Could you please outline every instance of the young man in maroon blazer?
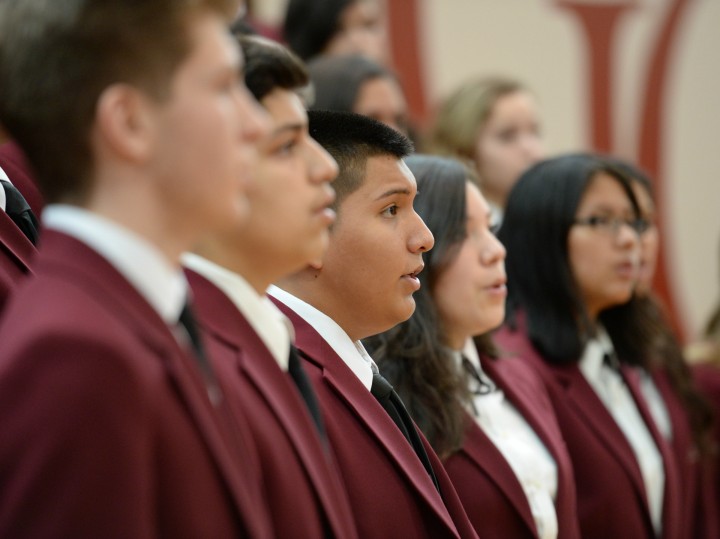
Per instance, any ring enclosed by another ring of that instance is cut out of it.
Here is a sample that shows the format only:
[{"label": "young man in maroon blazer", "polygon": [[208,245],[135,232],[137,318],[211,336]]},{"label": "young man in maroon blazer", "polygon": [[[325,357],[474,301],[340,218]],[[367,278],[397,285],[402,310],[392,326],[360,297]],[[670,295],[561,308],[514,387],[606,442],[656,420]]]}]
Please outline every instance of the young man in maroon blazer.
[{"label": "young man in maroon blazer", "polygon": [[439,460],[413,424],[395,392],[376,371],[376,367],[360,343],[360,339],[386,330],[411,316],[414,308],[413,292],[419,288],[418,273],[423,269],[422,254],[433,246],[433,236],[413,209],[417,183],[402,159],[413,149],[407,137],[369,118],[347,113],[310,111],[310,132],[337,161],[341,170],[335,182],[337,220],[331,231],[328,250],[322,258],[280,282],[280,288],[273,288],[270,293],[295,326],[297,346],[316,391],[326,423],[328,439],[337,456],[361,537],[411,537],[416,538],[475,537],[476,535]]},{"label": "young man in maroon blazer", "polygon": [[329,183],[337,173],[337,165],[327,152],[309,136],[306,110],[298,92],[307,86],[309,79],[302,62],[284,46],[259,38],[245,37],[240,39],[246,62],[245,79],[248,88],[270,115],[271,131],[259,144],[259,158],[254,171],[254,187],[250,195],[250,216],[244,224],[205,240],[195,254],[186,254],[183,259],[193,292],[197,317],[218,373],[228,382],[227,395],[246,415],[257,446],[276,537],[320,538],[325,537],[352,538],[357,536],[350,506],[338,470],[328,450],[315,396],[295,352],[291,353],[292,339],[288,321],[264,294],[270,283],[322,257],[328,242],[328,229],[335,216],[329,206],[335,198]]},{"label": "young man in maroon blazer", "polygon": [[1,537],[270,537],[272,533],[246,423],[228,405],[221,382],[209,365],[186,303],[186,285],[179,256],[205,234],[238,224],[247,212],[245,173],[254,160],[255,142],[267,130],[267,120],[240,81],[241,53],[225,27],[238,5],[220,0],[67,0],[6,0],[0,4],[0,121],[26,153],[48,205],[42,214],[45,228],[31,277],[10,298],[0,326],[0,533]]}]

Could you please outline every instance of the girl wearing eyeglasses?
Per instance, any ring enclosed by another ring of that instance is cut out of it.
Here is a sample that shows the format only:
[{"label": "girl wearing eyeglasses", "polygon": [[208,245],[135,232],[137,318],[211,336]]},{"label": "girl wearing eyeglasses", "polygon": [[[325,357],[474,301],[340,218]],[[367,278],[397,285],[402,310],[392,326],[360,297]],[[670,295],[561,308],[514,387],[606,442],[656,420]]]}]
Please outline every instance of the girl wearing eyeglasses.
[{"label": "girl wearing eyeglasses", "polygon": [[[669,325],[661,306],[652,289],[660,243],[660,236],[656,221],[656,209],[650,179],[634,165],[618,159],[611,159],[612,166],[629,176],[643,219],[648,224],[640,234],[641,247],[640,272],[635,292],[636,300],[619,310],[624,315],[614,319],[614,327],[608,329],[615,335],[614,346],[619,356],[628,358],[628,363],[639,357],[646,358],[638,371],[643,392],[656,424],[664,438],[669,441],[679,467],[682,490],[681,501],[684,537],[715,539],[720,537],[720,523],[718,519],[718,500],[713,481],[717,481],[709,471],[718,464],[712,461],[718,457],[712,447],[711,431],[713,414],[708,402],[704,399],[693,381],[680,344]],[[622,317],[636,319],[635,328],[641,328],[645,338],[637,338],[637,332],[631,333],[625,329],[634,326],[625,322]]]},{"label": "girl wearing eyeglasses", "polygon": [[[642,217],[629,177],[599,157],[579,153],[546,160],[527,170],[511,193],[499,238],[508,250],[508,314],[505,325],[495,336],[503,351],[516,354],[532,364],[545,381],[573,464],[578,500],[578,512],[582,538],[676,538],[686,536],[682,529],[678,470],[669,444],[658,431],[641,390],[637,371],[629,363],[642,364],[645,358],[629,358],[618,355],[613,345],[619,310],[631,305],[640,267],[640,236],[649,224]],[[624,317],[624,330],[640,341],[646,338],[634,317]]]},{"label": "girl wearing eyeglasses", "polygon": [[416,179],[419,193],[413,206],[435,236],[435,247],[424,255],[425,268],[420,274],[421,288],[414,296],[417,308],[411,319],[385,333],[364,341],[384,376],[395,386],[416,422],[442,459],[471,521],[481,537],[498,537],[518,539],[579,539],[575,490],[571,462],[542,381],[527,363],[514,359],[497,359],[490,338],[483,335],[503,323],[506,296],[505,249],[494,235],[490,207],[464,166],[452,159],[415,155],[405,160]]}]

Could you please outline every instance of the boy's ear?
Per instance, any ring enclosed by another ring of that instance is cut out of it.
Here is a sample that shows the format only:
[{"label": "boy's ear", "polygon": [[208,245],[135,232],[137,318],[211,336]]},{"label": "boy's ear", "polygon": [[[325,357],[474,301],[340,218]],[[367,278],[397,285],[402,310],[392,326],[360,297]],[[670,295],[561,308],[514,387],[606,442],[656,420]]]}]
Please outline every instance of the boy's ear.
[{"label": "boy's ear", "polygon": [[99,98],[96,111],[99,135],[113,152],[130,161],[140,161],[146,159],[153,140],[153,132],[149,113],[148,100],[137,89],[125,84],[115,84],[105,89]]},{"label": "boy's ear", "polygon": [[310,268],[314,269],[314,270],[318,271],[322,270],[323,264],[322,259],[319,259],[312,261],[308,264]]}]

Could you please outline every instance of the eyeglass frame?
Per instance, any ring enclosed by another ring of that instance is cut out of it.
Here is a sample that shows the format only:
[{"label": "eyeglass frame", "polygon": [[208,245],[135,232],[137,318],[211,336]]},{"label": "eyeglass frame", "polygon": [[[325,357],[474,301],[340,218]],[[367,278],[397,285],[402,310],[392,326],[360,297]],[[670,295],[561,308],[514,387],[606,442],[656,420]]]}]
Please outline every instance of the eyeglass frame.
[{"label": "eyeglass frame", "polygon": [[641,235],[648,231],[653,226],[649,220],[639,217],[632,219],[627,219],[619,217],[615,217],[596,215],[592,215],[587,217],[574,219],[572,223],[575,226],[587,226],[594,230],[609,232],[614,237],[618,236],[621,226],[625,225],[631,228],[636,234]]}]

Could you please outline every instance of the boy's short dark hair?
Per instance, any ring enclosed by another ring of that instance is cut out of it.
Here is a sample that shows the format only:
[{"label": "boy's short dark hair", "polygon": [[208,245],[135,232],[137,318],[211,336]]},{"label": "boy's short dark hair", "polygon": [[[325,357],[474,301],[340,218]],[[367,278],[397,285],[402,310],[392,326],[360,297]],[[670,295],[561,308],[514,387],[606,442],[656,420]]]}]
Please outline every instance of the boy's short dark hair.
[{"label": "boy's short dark hair", "polygon": [[344,198],[360,188],[364,179],[367,160],[371,157],[387,155],[401,159],[411,154],[414,150],[412,142],[404,135],[382,123],[368,117],[349,112],[308,110],[310,135],[326,149],[338,163],[339,173],[332,185],[336,193],[335,208],[339,207]]},{"label": "boy's short dark hair", "polygon": [[87,193],[94,164],[94,158],[89,139],[99,97],[108,86],[121,82],[132,84],[157,100],[167,98],[172,75],[191,49],[188,24],[194,14],[206,12],[217,13],[231,20],[237,9],[237,0],[1,0],[0,5],[0,120],[12,137],[20,144],[34,167],[40,187],[47,201],[79,200]]},{"label": "boy's short dark hair", "polygon": [[280,44],[262,37],[245,35],[239,35],[238,39],[245,58],[245,84],[258,102],[277,88],[293,91],[298,91],[308,86],[309,82],[309,76],[305,66],[301,59],[287,48]]}]

